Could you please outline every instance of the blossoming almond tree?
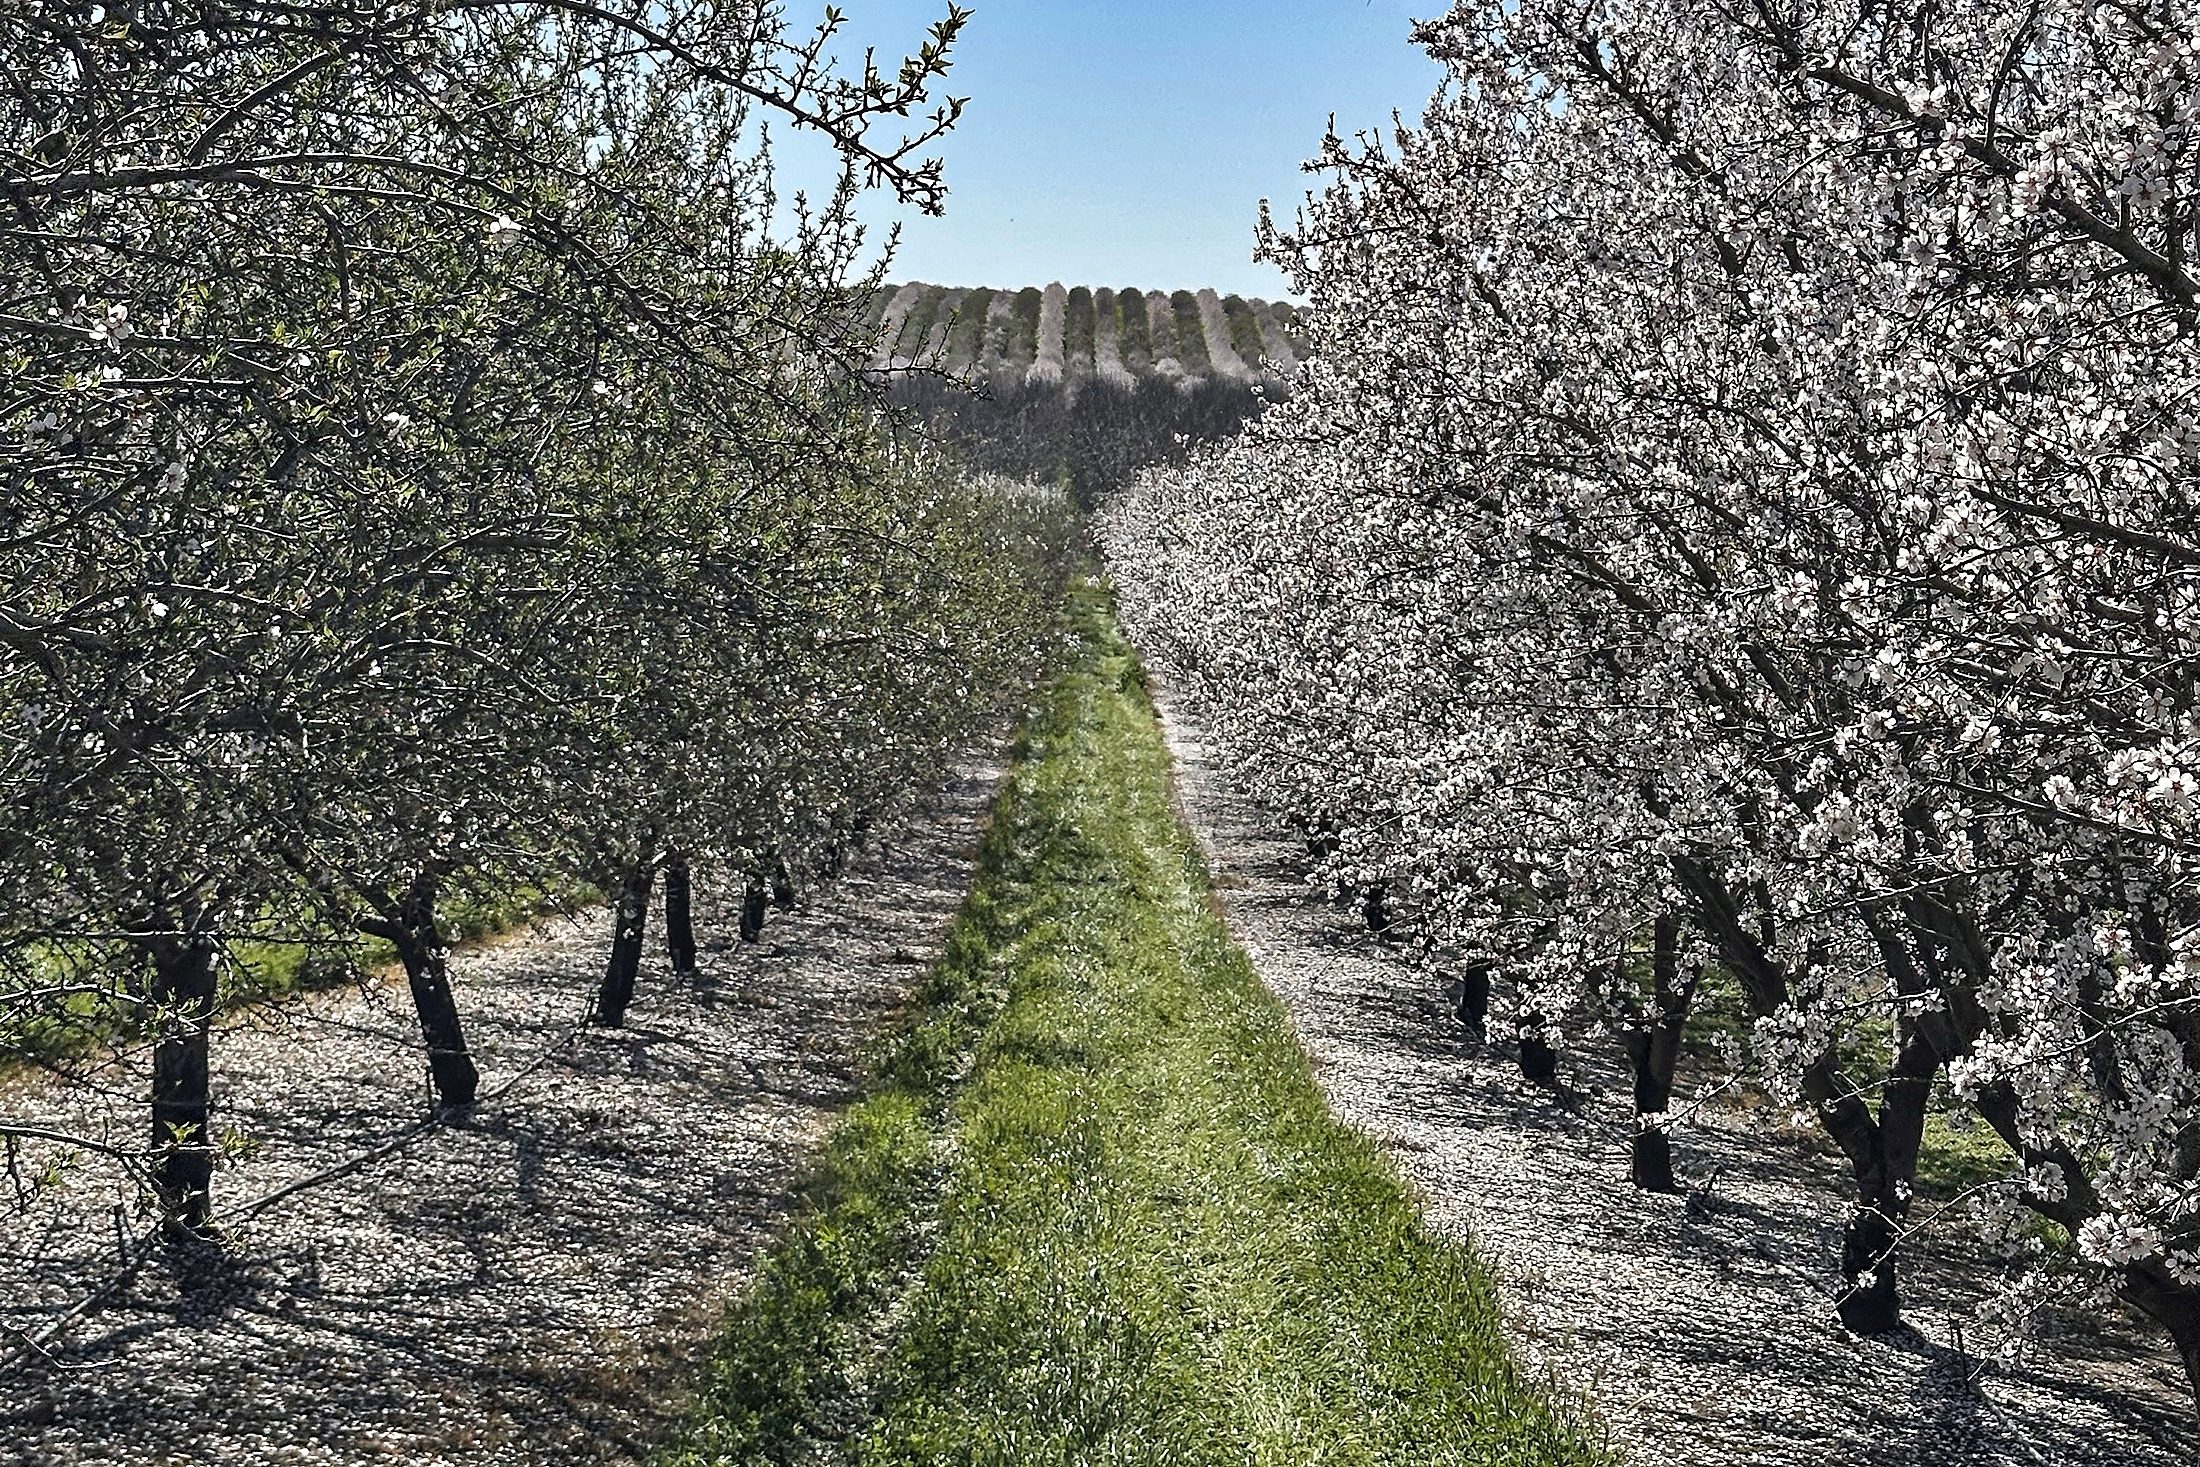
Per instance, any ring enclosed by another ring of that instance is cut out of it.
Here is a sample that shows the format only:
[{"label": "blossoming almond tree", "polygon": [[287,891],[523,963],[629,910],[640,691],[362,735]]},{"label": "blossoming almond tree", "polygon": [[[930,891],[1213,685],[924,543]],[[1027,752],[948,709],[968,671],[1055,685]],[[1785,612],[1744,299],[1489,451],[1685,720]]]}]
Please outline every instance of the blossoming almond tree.
[{"label": "blossoming almond tree", "polygon": [[[1,156],[0,469],[8,490],[0,580],[0,772],[15,819],[0,844],[6,1038],[39,1045],[84,1020],[98,1041],[154,1036],[152,1143],[141,1156],[173,1232],[206,1228],[216,1140],[208,1030],[233,941],[331,942],[353,921],[390,939],[406,964],[441,1099],[464,1104],[476,1085],[445,970],[439,896],[601,874],[604,847],[676,834],[696,859],[732,858],[788,824],[828,824],[920,788],[1003,679],[1029,663],[1047,568],[1030,515],[952,493],[887,450],[858,377],[869,352],[848,209],[867,180],[936,207],[939,167],[918,157],[960,107],[929,102],[963,17],[954,9],[895,76],[831,64],[837,18],[799,38],[772,7],[534,2],[347,7],[153,6],[119,14],[39,0],[0,19],[11,151]],[[773,238],[770,176],[752,143],[759,113],[824,130],[849,161],[836,196]],[[843,752],[856,773],[767,789],[757,769]],[[892,681],[846,649],[921,638]],[[912,727],[908,705],[945,701],[956,713]]]},{"label": "blossoming almond tree", "polygon": [[1268,795],[1328,832],[1358,880],[1411,875],[1430,931],[1510,963],[1531,1010],[1603,1006],[1596,980],[1676,917],[1737,978],[1757,1016],[1756,1057],[1775,1086],[1808,1100],[1852,1164],[1859,1190],[1842,1316],[1859,1329],[1887,1326],[1928,1093],[1943,1070],[2010,1147],[2014,1178],[1996,1191],[2054,1222],[2014,1293],[2036,1299],[2058,1279],[2119,1294],[2165,1324],[2200,1379],[2200,1055],[2189,862],[2193,707],[2190,206],[2182,167],[2196,111],[2189,17],[2117,6],[1920,10],[1536,4],[1462,8],[1421,32],[1455,82],[1394,148],[1328,146],[1338,182],[1273,249],[1315,301],[1320,360],[1246,444],[1124,506],[1110,532],[1133,621],[1192,658],[1220,729]]}]

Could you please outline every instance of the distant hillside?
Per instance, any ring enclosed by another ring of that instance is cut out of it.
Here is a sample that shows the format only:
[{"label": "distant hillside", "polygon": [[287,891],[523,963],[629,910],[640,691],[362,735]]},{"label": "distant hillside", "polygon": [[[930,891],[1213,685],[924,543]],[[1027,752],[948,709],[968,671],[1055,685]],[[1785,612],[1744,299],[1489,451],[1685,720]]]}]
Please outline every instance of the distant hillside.
[{"label": "distant hillside", "polygon": [[870,303],[880,332],[875,368],[927,367],[993,384],[1054,385],[1092,380],[1127,389],[1154,378],[1189,387],[1201,382],[1245,386],[1258,382],[1280,383],[1295,371],[1303,345],[1295,307],[1206,290],[1165,293],[1052,285],[1019,290],[967,289],[915,282],[879,289]]}]

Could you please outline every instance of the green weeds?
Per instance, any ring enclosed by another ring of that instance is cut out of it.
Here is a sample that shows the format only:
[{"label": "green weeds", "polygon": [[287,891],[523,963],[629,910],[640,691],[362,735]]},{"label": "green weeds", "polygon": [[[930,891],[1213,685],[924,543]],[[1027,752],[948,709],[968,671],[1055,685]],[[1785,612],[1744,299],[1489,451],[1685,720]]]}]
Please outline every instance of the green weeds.
[{"label": "green weeds", "polygon": [[1094,591],[1081,608],[1079,654],[1031,718],[984,847],[978,882],[914,1008],[877,1057],[878,1088],[841,1125],[818,1167],[804,1214],[729,1320],[679,1463],[1022,1464],[1588,1464],[1602,1460],[1513,1369],[1486,1273],[1463,1247],[1431,1235],[1374,1146],[1330,1118],[1286,1021],[1216,917],[1201,864],[1169,803],[1167,762],[1137,668]]}]

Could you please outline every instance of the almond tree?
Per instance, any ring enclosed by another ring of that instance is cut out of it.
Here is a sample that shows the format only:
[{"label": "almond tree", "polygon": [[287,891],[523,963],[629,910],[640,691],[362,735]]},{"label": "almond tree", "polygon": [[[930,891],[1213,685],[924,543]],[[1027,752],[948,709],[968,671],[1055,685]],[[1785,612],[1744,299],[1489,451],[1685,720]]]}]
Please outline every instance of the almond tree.
[{"label": "almond tree", "polygon": [[[124,1005],[157,1040],[151,1162],[168,1221],[183,1233],[205,1226],[212,1144],[206,1037],[227,941],[316,934],[358,915],[404,957],[443,1099],[463,1103],[474,1084],[444,972],[435,898],[453,882],[489,888],[574,864],[566,833],[603,820],[639,778],[575,778],[567,766],[622,709],[617,661],[575,655],[619,626],[698,612],[699,565],[687,547],[632,536],[672,463],[688,515],[715,524],[777,460],[859,453],[872,430],[847,368],[866,352],[847,277],[855,241],[847,207],[866,182],[936,209],[940,169],[919,155],[960,110],[950,99],[905,131],[942,76],[962,15],[954,9],[895,76],[832,63],[836,16],[804,39],[770,7],[495,0],[480,5],[96,7],[37,0],[0,20],[11,152],[1,156],[0,471],[8,486],[0,583],[1,772],[17,820],[0,848],[13,1022],[48,1027],[85,995]],[[835,198],[778,240],[752,123],[766,113],[827,133],[850,168]],[[677,702],[698,714],[725,700],[720,662],[688,670]],[[838,509],[794,494],[763,507],[801,519]],[[833,469],[856,495],[894,475]],[[583,688],[553,684],[579,666],[600,674]],[[915,525],[886,507],[890,534]]]},{"label": "almond tree", "polygon": [[[1383,146],[1327,146],[1337,182],[1272,249],[1314,300],[1318,360],[1256,434],[1120,511],[1112,535],[1133,621],[1190,650],[1221,729],[1273,799],[1305,812],[1361,880],[1413,877],[1432,936],[1476,944],[1513,970],[1529,1010],[1608,1009],[1613,967],[1675,917],[1736,977],[1757,1018],[1756,1056],[1774,1087],[1808,1101],[1851,1163],[1860,1199],[1845,1251],[1845,1321],[1887,1327],[1928,1095],[1943,1071],[2010,1147],[2016,1197],[2057,1225],[2015,1293],[2034,1299],[2060,1279],[2119,1293],[2167,1326],[2196,1375],[2200,1136],[2190,882],[2191,286],[2184,273],[2192,70],[2186,18],[2114,6],[1910,11],[1533,4],[1461,8],[1421,33],[1456,78],[1422,124]],[[1890,1034],[1883,1070],[1860,1076],[1853,1056]]]}]

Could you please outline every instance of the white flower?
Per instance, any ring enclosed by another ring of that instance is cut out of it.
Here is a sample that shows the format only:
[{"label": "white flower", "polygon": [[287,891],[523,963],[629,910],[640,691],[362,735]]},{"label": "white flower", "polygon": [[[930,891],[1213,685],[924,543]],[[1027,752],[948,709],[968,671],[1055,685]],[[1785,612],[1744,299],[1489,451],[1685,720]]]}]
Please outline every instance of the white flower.
[{"label": "white flower", "polygon": [[111,349],[116,349],[135,332],[129,320],[128,305],[121,303],[107,305],[102,314],[93,318],[88,330],[93,342]]},{"label": "white flower", "polygon": [[2157,1229],[2112,1213],[2103,1213],[2088,1219],[2079,1229],[2076,1241],[2080,1255],[2092,1262],[2110,1265],[2125,1265],[2149,1256],[2159,1248],[2161,1239]]}]

